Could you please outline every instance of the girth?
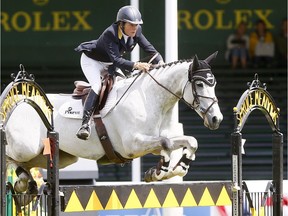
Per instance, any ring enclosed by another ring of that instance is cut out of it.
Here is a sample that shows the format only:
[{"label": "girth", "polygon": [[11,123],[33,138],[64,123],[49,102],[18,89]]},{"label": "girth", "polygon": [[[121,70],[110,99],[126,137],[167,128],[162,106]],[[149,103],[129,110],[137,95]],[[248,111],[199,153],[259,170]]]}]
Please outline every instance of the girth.
[{"label": "girth", "polygon": [[[93,119],[95,123],[95,128],[96,130],[101,143],[104,150],[107,158],[103,158],[99,159],[99,162],[103,164],[114,163],[122,163],[120,164],[126,163],[132,161],[132,159],[128,159],[121,156],[118,152],[114,151],[114,149],[111,142],[109,137],[105,126],[103,123],[101,116],[97,115],[96,117],[93,117]],[[99,110],[98,113],[99,115]],[[107,160],[108,158],[108,162]]]},{"label": "girth", "polygon": [[[97,161],[101,164],[109,164],[113,163],[120,164],[126,163],[132,161],[132,159],[128,159],[123,157],[117,152],[114,149],[109,137],[105,126],[100,115],[99,116],[99,111],[104,108],[109,93],[112,89],[113,85],[113,77],[112,77],[108,75],[103,78],[102,85],[99,97],[99,104],[94,112],[93,121],[94,119],[95,124],[95,128],[103,148],[105,152],[105,156],[104,156]],[[83,103],[84,103],[86,97],[91,87],[88,83],[81,81],[77,81],[74,83],[76,87],[73,92],[73,98],[80,99],[82,99]]]}]

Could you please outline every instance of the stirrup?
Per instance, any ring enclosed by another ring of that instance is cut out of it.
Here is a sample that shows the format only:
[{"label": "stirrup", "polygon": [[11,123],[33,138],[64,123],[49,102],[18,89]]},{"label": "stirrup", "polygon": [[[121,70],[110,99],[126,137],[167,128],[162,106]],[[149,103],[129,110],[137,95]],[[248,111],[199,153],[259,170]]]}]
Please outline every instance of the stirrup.
[{"label": "stirrup", "polygon": [[88,140],[90,136],[91,131],[90,126],[89,124],[83,124],[79,129],[76,134],[78,138],[84,140]]}]

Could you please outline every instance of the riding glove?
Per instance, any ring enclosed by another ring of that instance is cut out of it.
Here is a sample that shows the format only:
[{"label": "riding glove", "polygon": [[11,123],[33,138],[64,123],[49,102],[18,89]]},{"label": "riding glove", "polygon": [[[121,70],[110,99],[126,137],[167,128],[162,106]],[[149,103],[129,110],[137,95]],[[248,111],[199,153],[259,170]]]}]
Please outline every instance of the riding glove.
[{"label": "riding glove", "polygon": [[137,62],[135,63],[133,68],[139,70],[146,72],[148,72],[150,68],[151,64],[149,63],[141,62]]}]

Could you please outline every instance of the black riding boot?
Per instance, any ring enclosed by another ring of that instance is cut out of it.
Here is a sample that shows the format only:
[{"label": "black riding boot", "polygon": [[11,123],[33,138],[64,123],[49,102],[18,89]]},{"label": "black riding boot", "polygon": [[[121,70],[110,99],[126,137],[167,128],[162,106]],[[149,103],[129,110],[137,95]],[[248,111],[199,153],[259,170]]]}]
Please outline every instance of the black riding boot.
[{"label": "black riding boot", "polygon": [[86,140],[89,138],[91,130],[90,127],[89,123],[91,116],[93,113],[97,105],[98,95],[91,89],[86,99],[84,106],[83,116],[82,121],[82,125],[79,129],[76,135],[79,139]]}]

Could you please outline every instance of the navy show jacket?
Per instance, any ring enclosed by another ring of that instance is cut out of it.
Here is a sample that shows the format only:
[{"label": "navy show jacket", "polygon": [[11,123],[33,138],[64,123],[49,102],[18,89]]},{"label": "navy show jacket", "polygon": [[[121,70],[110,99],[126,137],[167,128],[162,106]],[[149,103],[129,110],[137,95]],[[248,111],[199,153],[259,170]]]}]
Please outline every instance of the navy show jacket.
[{"label": "navy show jacket", "polygon": [[[119,26],[117,23],[113,23],[103,32],[97,40],[93,40],[81,43],[78,47],[76,47],[74,51],[83,52],[89,57],[95,60],[105,62],[113,63],[108,70],[110,74],[114,74],[116,67],[122,70],[131,72],[133,70],[134,62],[127,60],[122,57],[123,54],[131,52],[137,44],[150,56],[154,55],[157,51],[154,47],[145,37],[142,33],[142,29],[139,24],[136,34],[133,38],[129,36],[126,45],[121,31]],[[161,60],[163,60],[161,55],[159,54],[152,63],[157,63]]]}]

